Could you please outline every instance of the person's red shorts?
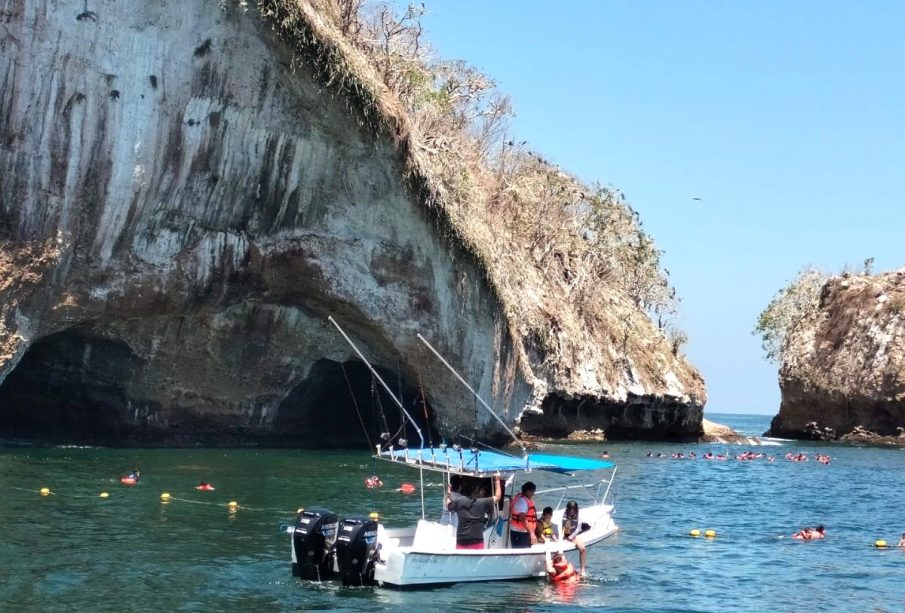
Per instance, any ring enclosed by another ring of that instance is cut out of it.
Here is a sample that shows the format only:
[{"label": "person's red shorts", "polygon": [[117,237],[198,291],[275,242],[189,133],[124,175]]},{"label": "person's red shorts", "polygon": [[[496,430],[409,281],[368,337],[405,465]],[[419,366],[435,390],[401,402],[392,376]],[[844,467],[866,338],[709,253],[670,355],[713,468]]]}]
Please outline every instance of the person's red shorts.
[{"label": "person's red shorts", "polygon": [[483,542],[480,542],[472,544],[467,545],[457,544],[455,549],[472,550],[481,550],[485,548]]}]

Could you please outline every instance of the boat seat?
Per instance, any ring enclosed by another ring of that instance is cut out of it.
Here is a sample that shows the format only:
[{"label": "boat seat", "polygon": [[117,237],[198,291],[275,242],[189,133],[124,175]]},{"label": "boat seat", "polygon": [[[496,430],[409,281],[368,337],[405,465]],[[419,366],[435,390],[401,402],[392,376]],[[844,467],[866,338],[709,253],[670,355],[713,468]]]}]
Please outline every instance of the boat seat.
[{"label": "boat seat", "polygon": [[377,534],[378,542],[382,543],[389,548],[394,548],[399,546],[400,538],[391,537],[387,536],[386,528],[382,524],[378,524],[377,529]]},{"label": "boat seat", "polygon": [[454,527],[449,525],[442,525],[436,522],[427,521],[422,519],[418,521],[412,546],[413,549],[418,550],[432,551],[441,550],[451,550],[455,549],[456,539]]}]

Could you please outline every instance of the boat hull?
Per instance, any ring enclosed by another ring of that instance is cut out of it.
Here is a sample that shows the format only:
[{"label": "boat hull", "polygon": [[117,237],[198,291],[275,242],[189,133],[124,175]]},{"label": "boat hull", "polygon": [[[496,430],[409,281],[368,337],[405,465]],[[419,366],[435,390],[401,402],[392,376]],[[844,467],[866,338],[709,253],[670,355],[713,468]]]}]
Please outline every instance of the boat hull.
[{"label": "boat hull", "polygon": [[[412,546],[392,547],[382,552],[380,561],[376,565],[374,577],[378,585],[398,588],[421,587],[469,582],[498,581],[540,578],[546,577],[545,545],[541,544],[525,549],[504,549],[458,550],[446,547],[442,550],[426,550]],[[607,514],[598,518],[593,529],[582,535],[582,541],[586,547],[591,547],[613,535],[617,529],[610,516]],[[579,553],[573,542],[551,543],[550,550],[561,551],[577,569],[579,564]]]}]

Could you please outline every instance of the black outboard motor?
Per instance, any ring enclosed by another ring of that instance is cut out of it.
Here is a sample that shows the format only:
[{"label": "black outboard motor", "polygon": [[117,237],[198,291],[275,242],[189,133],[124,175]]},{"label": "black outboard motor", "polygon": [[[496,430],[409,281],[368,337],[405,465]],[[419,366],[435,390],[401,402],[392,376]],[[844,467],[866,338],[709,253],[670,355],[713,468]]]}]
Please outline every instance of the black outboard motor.
[{"label": "black outboard motor", "polygon": [[293,536],[293,560],[292,571],[293,575],[309,580],[322,581],[329,579],[333,570],[333,547],[337,536],[338,516],[331,511],[323,508],[313,507],[302,511],[298,515]]},{"label": "black outboard motor", "polygon": [[377,534],[378,526],[376,521],[361,516],[344,519],[339,525],[339,532],[335,546],[337,562],[343,585],[350,586],[356,586],[375,585],[374,572],[377,559]]}]

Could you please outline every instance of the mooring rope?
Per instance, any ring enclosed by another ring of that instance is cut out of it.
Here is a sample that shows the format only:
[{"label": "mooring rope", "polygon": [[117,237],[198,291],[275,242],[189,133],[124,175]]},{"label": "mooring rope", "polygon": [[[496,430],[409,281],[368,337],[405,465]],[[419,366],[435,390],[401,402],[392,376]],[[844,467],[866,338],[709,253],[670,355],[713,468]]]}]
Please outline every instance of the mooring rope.
[{"label": "mooring rope", "polygon": [[369,449],[374,449],[372,442],[368,435],[366,426],[358,406],[353,389],[344,364],[341,362],[341,366],[348,386],[355,410],[361,424],[368,443]]}]

